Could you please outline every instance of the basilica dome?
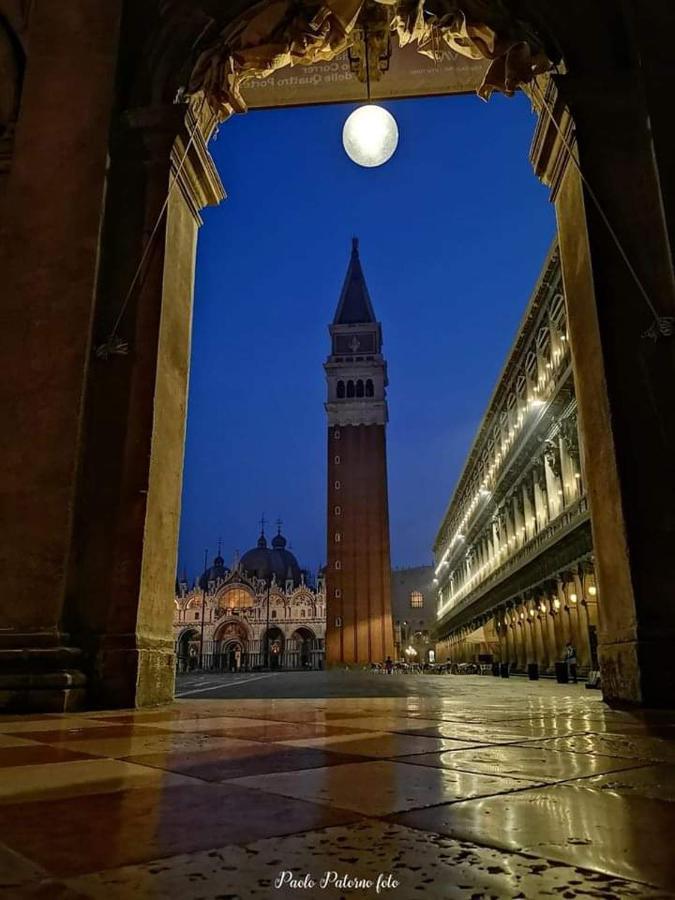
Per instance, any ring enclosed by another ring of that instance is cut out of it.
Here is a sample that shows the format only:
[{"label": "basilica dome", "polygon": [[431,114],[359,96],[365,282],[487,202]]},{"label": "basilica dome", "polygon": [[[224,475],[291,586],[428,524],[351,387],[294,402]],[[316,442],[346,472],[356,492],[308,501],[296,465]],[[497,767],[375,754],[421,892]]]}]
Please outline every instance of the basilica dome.
[{"label": "basilica dome", "polygon": [[217,555],[213,560],[213,564],[204,571],[199,579],[199,586],[203,591],[208,589],[209,582],[216,582],[225,578],[230,570],[226,566],[223,558],[220,553],[220,548]]},{"label": "basilica dome", "polygon": [[290,580],[296,588],[301,582],[301,570],[296,558],[286,547],[287,541],[280,532],[272,539],[272,547],[268,546],[266,537],[262,533],[256,547],[249,550],[241,557],[240,568],[250,576],[268,581],[274,576],[276,583],[282,587]]}]

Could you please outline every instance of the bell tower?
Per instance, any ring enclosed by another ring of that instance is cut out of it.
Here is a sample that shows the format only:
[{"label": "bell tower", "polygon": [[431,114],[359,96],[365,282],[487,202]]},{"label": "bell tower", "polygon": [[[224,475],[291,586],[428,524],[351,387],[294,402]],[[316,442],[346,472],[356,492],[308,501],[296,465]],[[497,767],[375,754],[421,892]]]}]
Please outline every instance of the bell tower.
[{"label": "bell tower", "polygon": [[387,366],[382,354],[382,328],[375,316],[360,262],[358,240],[354,237],[349,265],[333,322],[330,326],[331,352],[324,366],[327,380],[328,455],[326,596],[327,600],[326,661],[329,666],[380,662],[393,653],[390,583],[391,575],[386,450],[386,426],[388,415],[386,398]]}]

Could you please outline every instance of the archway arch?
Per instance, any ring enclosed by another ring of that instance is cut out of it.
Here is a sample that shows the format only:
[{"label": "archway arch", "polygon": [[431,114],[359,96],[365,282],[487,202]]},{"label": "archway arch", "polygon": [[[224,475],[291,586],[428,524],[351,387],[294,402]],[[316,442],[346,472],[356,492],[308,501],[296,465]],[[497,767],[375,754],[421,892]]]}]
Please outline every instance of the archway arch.
[{"label": "archway arch", "polygon": [[280,627],[274,625],[264,631],[261,640],[263,658],[265,666],[270,669],[282,669],[285,665],[286,637]]},{"label": "archway arch", "polygon": [[[205,145],[216,116],[202,108],[202,129],[194,129],[194,112],[172,104],[179,89],[209,71],[214,91],[236,108],[236,83],[218,59],[233,19],[254,9],[251,1],[217,5],[183,1],[129,7],[120,31],[114,4],[101,5],[97,27],[81,41],[79,0],[72,0],[69,16],[49,20],[46,5],[34,5],[30,26],[52,28],[49,59],[29,58],[17,140],[7,185],[1,267],[12,313],[2,354],[7,432],[13,437],[0,462],[9,479],[21,457],[22,527],[6,534],[6,592],[16,598],[14,617],[1,639],[8,648],[27,634],[48,634],[56,647],[65,639],[64,621],[90,651],[70,674],[80,685],[87,670],[89,697],[100,703],[131,706],[169,699],[173,692],[171,610],[162,609],[172,591],[180,487],[189,346],[191,261],[201,207],[223,196]],[[506,88],[541,50],[554,61],[564,58],[565,72],[552,81],[554,117],[562,131],[577,137],[581,163],[608,218],[619,227],[622,246],[658,303],[659,319],[645,318],[645,304],[549,122],[542,121],[533,161],[537,173],[554,188],[566,291],[596,546],[603,682],[609,698],[660,705],[673,693],[675,662],[666,642],[674,623],[669,591],[675,579],[675,563],[662,548],[672,546],[673,481],[666,467],[675,439],[669,391],[675,368],[664,329],[675,310],[672,270],[674,210],[669,96],[658,74],[670,65],[668,44],[652,36],[673,33],[675,10],[667,1],[590,4],[586,0],[448,1],[441,8],[463,28],[493,31],[486,45]],[[303,36],[316,45],[335,27],[349,32],[361,3],[332,0]],[[129,300],[124,301],[175,176],[181,189],[170,194],[165,225]],[[59,129],[45,128],[55,105],[42,86],[56,80],[64,97],[80,97],[81,102],[59,106]],[[35,372],[50,369],[49,397],[20,363],[26,357],[36,360]],[[68,160],[57,185],[46,160]],[[44,586],[39,604],[31,594],[38,577]],[[203,53],[217,62],[197,69]],[[123,327],[108,340],[121,311]],[[309,2],[302,10],[316,16],[317,5]],[[55,693],[64,679],[52,671]],[[91,69],[98,75],[80,90]],[[256,69],[246,52],[242,63]],[[649,329],[655,341],[640,338]]]},{"label": "archway arch", "polygon": [[250,664],[251,642],[251,636],[249,628],[241,621],[237,619],[227,619],[218,626],[214,633],[211,668],[220,671],[238,671],[248,668]]},{"label": "archway arch", "polygon": [[180,633],[176,641],[176,649],[177,665],[178,671],[185,672],[195,669],[198,665],[199,659],[200,632],[196,628],[186,627]]},{"label": "archway arch", "polygon": [[290,664],[293,668],[306,669],[318,668],[318,660],[315,659],[315,655],[318,651],[318,643],[316,635],[313,629],[307,626],[299,626],[292,634],[289,641],[289,648]]}]

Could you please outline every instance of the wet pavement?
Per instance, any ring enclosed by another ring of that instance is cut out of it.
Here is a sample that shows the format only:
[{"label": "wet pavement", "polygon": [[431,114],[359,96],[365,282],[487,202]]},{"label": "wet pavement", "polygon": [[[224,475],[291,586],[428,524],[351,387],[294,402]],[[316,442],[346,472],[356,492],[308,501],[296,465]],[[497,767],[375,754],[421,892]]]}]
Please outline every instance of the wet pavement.
[{"label": "wet pavement", "polygon": [[675,897],[675,713],[610,711],[598,694],[576,686],[468,676],[384,676],[361,673],[265,673],[254,676],[186,676],[177,687],[186,697],[169,707],[152,710],[0,718],[0,892],[11,898],[171,898],[175,900],[377,897],[410,898]]}]

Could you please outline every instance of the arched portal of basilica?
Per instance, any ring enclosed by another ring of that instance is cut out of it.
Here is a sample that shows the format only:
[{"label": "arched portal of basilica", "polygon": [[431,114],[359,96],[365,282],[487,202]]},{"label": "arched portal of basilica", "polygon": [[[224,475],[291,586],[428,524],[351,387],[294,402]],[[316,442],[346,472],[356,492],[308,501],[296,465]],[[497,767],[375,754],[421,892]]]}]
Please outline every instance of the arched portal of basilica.
[{"label": "arched portal of basilica", "polygon": [[[675,319],[675,129],[670,112],[675,8],[670,0],[567,0],[429,0],[362,4],[362,0],[313,0],[292,4],[171,0],[70,0],[66,15],[59,4],[0,0],[0,268],[3,280],[3,326],[0,332],[2,563],[5,606],[0,648],[3,706],[19,709],[66,709],[80,705],[143,706],[171,699],[175,671],[171,608],[183,459],[195,248],[202,207],[222,201],[225,193],[206,146],[216,121],[243,107],[244,81],[270,75],[263,37],[284,38],[275,46],[274,65],[318,64],[357,44],[365,16],[377,14],[384,27],[371,33],[376,55],[389,41],[433,53],[438,46],[481,60],[487,69],[481,92],[530,90],[539,119],[531,154],[534,171],[550,188],[555,203],[598,585],[598,651],[605,697],[616,703],[667,705],[675,693],[673,585],[675,581],[675,483],[670,469],[675,447],[673,323]],[[424,82],[405,95],[424,94]]]}]

